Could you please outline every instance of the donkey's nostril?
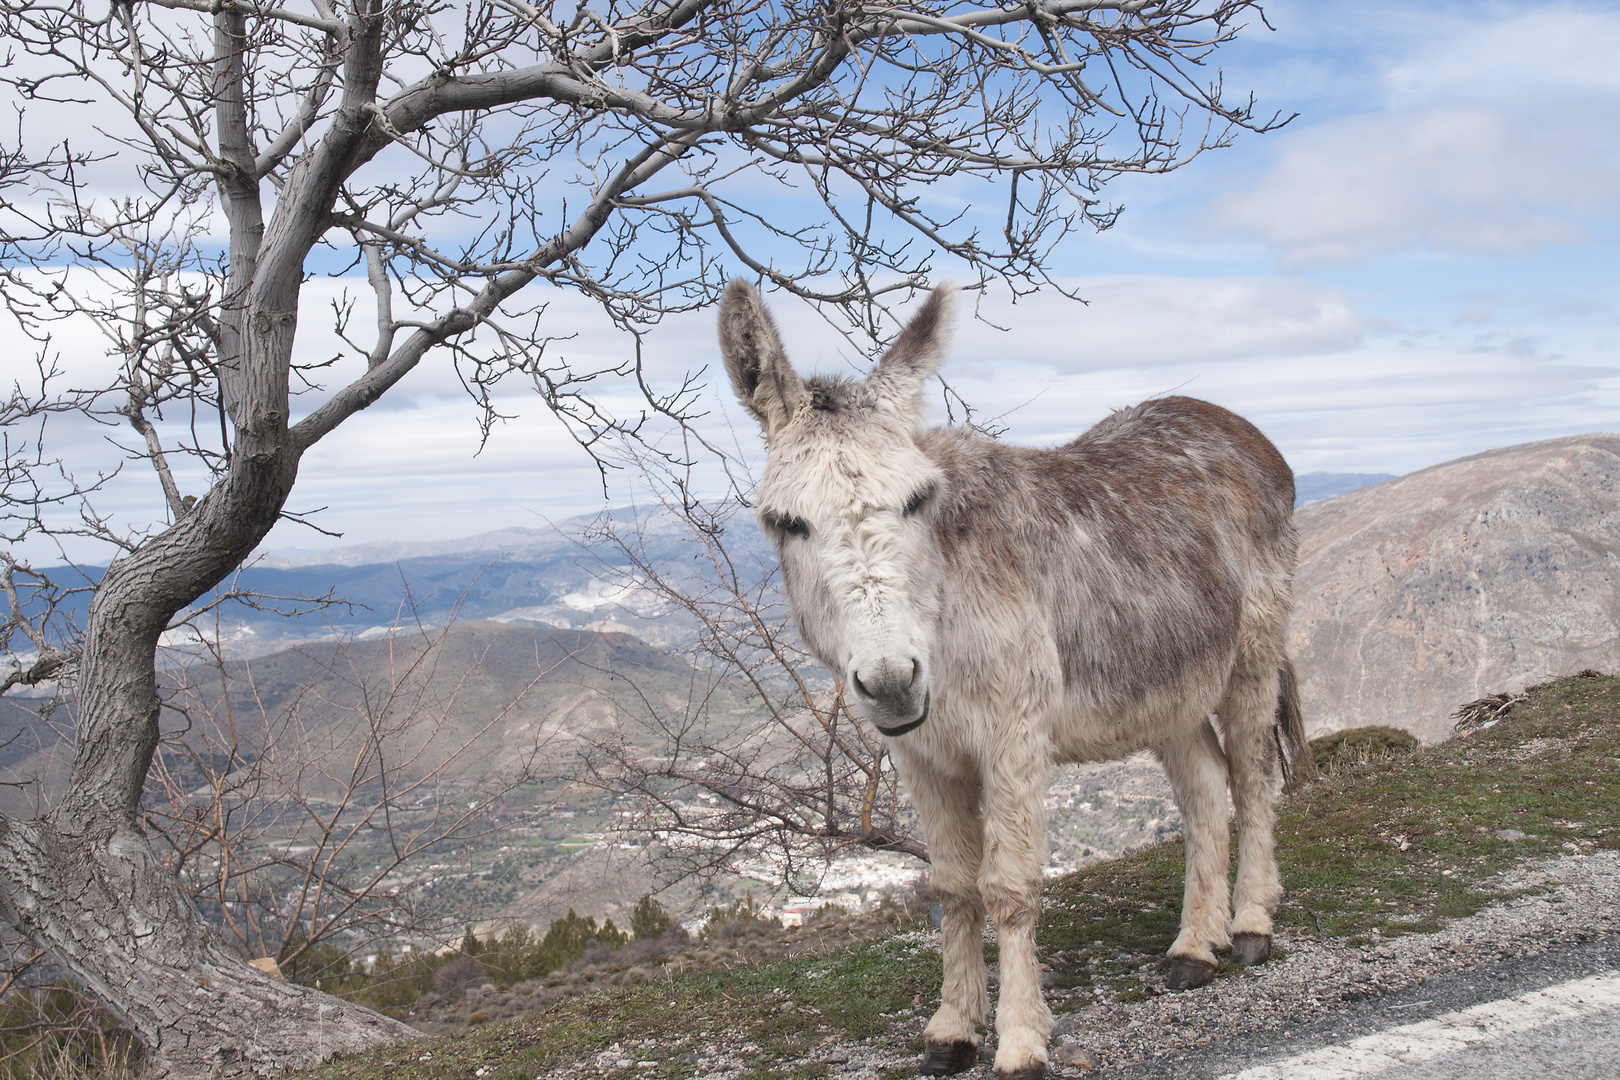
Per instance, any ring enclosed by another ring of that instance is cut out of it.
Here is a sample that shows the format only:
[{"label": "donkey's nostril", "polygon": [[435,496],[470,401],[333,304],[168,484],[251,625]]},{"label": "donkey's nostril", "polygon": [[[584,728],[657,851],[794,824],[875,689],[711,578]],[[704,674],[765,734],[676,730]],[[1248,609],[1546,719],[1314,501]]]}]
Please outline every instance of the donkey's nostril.
[{"label": "donkey's nostril", "polygon": [[855,688],[861,696],[869,698],[875,697],[862,682],[858,673],[852,673],[852,680]]},{"label": "donkey's nostril", "polygon": [[920,675],[921,669],[919,660],[912,660],[912,668],[910,680],[908,682],[908,687],[915,685]]}]

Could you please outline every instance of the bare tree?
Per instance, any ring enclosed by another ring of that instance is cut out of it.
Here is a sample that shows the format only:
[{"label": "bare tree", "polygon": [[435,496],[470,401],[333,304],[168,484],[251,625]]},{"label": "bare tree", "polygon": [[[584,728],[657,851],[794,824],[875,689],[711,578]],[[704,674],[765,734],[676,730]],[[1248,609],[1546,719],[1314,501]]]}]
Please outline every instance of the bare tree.
[{"label": "bare tree", "polygon": [[[270,1070],[407,1034],[375,1014],[258,975],[212,933],[140,826],[139,801],[160,737],[155,651],[170,622],[241,562],[286,511],[302,454],[435,352],[456,367],[488,424],[502,379],[527,383],[588,450],[655,417],[684,418],[690,386],[654,393],[633,354],[605,370],[576,370],[550,356],[543,285],[579,291],[631,331],[712,300],[728,274],[745,273],[818,304],[862,342],[881,333],[884,304],[921,286],[940,259],[1018,291],[1046,284],[1045,261],[1067,232],[1113,222],[1100,188],[1118,173],[1171,171],[1241,128],[1266,128],[1202,66],[1254,11],[1250,0],[897,0],[649,0],[535,7],[524,0],[317,0],[283,7],[264,0],[149,0],[90,10],[81,0],[4,0],[5,82],[23,111],[18,146],[4,150],[5,297],[12,315],[48,358],[54,320],[89,320],[103,331],[118,370],[103,386],[64,388],[47,359],[17,395],[7,461],[7,536],[12,543],[70,531],[103,540],[117,556],[99,577],[81,637],[36,607],[21,615],[53,652],[49,676],[72,680],[78,730],[69,788],[46,816],[0,826],[0,913],[82,981],[145,1043],[158,1075]],[[65,413],[122,434],[125,459],[153,469],[167,514],[147,527],[121,527],[96,512],[95,484],[58,468],[46,420]],[[333,313],[349,353],[315,368],[293,362],[302,287],[317,265],[363,273],[371,294],[364,328],[353,303]],[[1003,200],[991,227],[926,189],[945,182]],[[592,390],[607,378],[635,380],[646,396],[636,415],[609,415]],[[72,519],[48,513],[51,499],[77,508]],[[68,139],[52,118],[84,119]],[[13,576],[38,572],[14,557]]]}]

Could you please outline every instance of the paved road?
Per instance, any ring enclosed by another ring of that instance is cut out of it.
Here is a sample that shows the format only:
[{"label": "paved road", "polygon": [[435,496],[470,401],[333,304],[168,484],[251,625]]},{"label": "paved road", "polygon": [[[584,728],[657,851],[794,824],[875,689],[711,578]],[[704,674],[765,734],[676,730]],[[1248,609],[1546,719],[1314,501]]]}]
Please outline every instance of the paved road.
[{"label": "paved road", "polygon": [[1363,1000],[1331,1018],[1278,1031],[1238,1036],[1218,1049],[1182,1054],[1126,1069],[1105,1070],[1093,1076],[1110,1080],[1403,1080],[1613,1080],[1620,1075],[1620,941],[1609,941],[1557,950],[1531,960],[1513,961],[1435,978],[1396,994]]}]

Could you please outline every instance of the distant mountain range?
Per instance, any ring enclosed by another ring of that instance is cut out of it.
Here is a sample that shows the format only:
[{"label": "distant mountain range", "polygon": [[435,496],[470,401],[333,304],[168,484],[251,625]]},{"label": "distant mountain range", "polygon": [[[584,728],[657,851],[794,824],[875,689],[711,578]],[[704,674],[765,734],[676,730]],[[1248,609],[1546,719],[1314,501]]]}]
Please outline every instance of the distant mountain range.
[{"label": "distant mountain range", "polygon": [[[1432,741],[1449,734],[1449,712],[1467,699],[1589,667],[1620,670],[1620,435],[1590,435],[1488,452],[1407,475],[1309,473],[1297,477],[1301,547],[1292,640],[1311,733],[1371,723],[1394,723]],[[252,658],[252,698],[271,717],[297,700],[327,733],[421,643],[391,630],[463,620],[444,640],[435,678],[424,683],[428,714],[453,718],[434,738],[450,745],[498,715],[495,745],[517,752],[602,733],[624,706],[625,678],[676,708],[698,672],[670,649],[694,642],[695,621],[624,582],[631,554],[604,539],[605,528],[616,530],[637,558],[680,581],[699,585],[709,553],[707,537],[666,512],[618,510],[541,529],[513,528],[454,541],[378,542],[314,551],[259,555],[235,582],[273,597],[336,597],[347,603],[288,619],[236,605],[221,613],[232,656]],[[1130,783],[1105,782],[1097,769],[1060,777],[1051,807],[1054,853],[1071,862],[1162,834],[1176,822],[1154,765],[1138,762],[1113,768]],[[10,695],[0,706],[0,724],[38,733],[0,749],[0,777],[38,775],[48,783],[8,794],[18,813],[61,778],[69,732],[43,729]],[[774,553],[746,511],[725,524],[723,538],[746,587],[763,587],[775,569]],[[750,707],[744,693],[722,690],[717,716],[741,718]],[[476,663],[478,686],[441,680]],[[532,689],[524,689],[541,669],[552,672]],[[250,677],[244,666],[230,671],[234,683]],[[580,869],[600,876],[594,860]]]},{"label": "distant mountain range", "polygon": [[[258,593],[260,608],[236,602],[220,606],[218,631],[232,656],[263,655],[304,641],[382,635],[396,625],[441,625],[449,619],[491,619],[515,625],[628,633],[658,647],[684,646],[695,640],[696,623],[688,616],[623,583],[628,555],[602,539],[604,523],[634,540],[638,556],[683,580],[696,580],[707,551],[705,538],[666,511],[619,508],[597,515],[568,519],[549,529],[509,528],[466,538],[429,541],[386,540],[326,549],[258,553],[235,578],[220,586]],[[774,571],[775,556],[752,517],[744,511],[725,524],[725,550],[749,585],[756,586]],[[1300,505],[1388,479],[1386,474],[1317,473],[1297,477]],[[60,581],[99,579],[102,567],[83,566],[48,570]],[[63,613],[82,624],[89,597],[81,595],[64,605]],[[288,618],[264,607],[299,611]],[[322,597],[339,603],[311,604]]]},{"label": "distant mountain range", "polygon": [[[490,619],[520,626],[627,633],[659,648],[690,644],[696,636],[695,620],[645,592],[625,586],[630,554],[679,582],[695,582],[709,557],[708,538],[671,513],[621,508],[563,521],[548,529],[511,528],[472,537],[441,541],[383,541],[313,552],[261,553],[219,588],[255,593],[254,603],[228,602],[218,607],[218,632],[230,656],[259,656],[306,641],[385,636],[394,628],[441,625],[450,620]],[[725,523],[722,538],[731,563],[746,583],[756,587],[774,572],[775,556],[750,514],[742,513]],[[53,567],[45,571],[59,581],[97,581],[104,567]],[[81,593],[62,606],[61,613],[82,625],[89,598]],[[609,541],[609,529],[623,539],[627,549]],[[184,633],[170,636],[174,643],[183,645]],[[210,614],[207,631],[217,630]]]},{"label": "distant mountain range", "polygon": [[[509,776],[525,763],[574,754],[579,741],[621,736],[623,720],[653,708],[683,715],[694,698],[704,701],[707,715],[722,721],[746,712],[744,692],[717,674],[627,634],[510,625],[470,619],[440,632],[375,635],[359,640],[312,641],[216,669],[168,663],[160,672],[166,706],[162,725],[170,738],[191,743],[203,756],[216,756],[228,745],[250,762],[273,743],[303,770],[298,785],[308,796],[325,797],[345,780],[344,764],[364,760],[367,741],[386,731],[394,781],[412,784],[458,754],[466,759],[457,771],[464,785],[484,774]],[[33,799],[61,791],[71,758],[71,716],[61,712],[47,722],[35,714],[42,702],[13,694],[0,699],[0,812],[31,812]],[[166,769],[184,768],[184,756],[170,756]],[[183,785],[202,784],[200,774]]]},{"label": "distant mountain range", "polygon": [[1296,496],[1295,503],[1296,508],[1311,503],[1354,491],[1394,478],[1394,474],[1378,473],[1343,473],[1314,472],[1295,475]]}]

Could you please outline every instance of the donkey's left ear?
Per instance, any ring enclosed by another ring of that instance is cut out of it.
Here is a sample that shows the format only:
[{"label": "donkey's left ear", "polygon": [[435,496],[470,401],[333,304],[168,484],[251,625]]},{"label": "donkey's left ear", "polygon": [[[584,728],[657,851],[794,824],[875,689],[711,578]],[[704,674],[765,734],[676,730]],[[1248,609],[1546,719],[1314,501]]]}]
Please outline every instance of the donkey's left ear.
[{"label": "donkey's left ear", "polygon": [[788,360],[775,325],[755,290],[742,280],[732,280],[721,300],[718,324],[719,342],[726,369],[738,399],[760,423],[768,439],[785,426],[809,398],[808,391]]},{"label": "donkey's left ear", "polygon": [[874,391],[879,407],[910,419],[913,424],[920,423],[927,412],[922,388],[925,380],[938,370],[949,339],[956,291],[951,285],[940,285],[931,292],[920,310],[915,314],[866,380],[868,387]]}]

